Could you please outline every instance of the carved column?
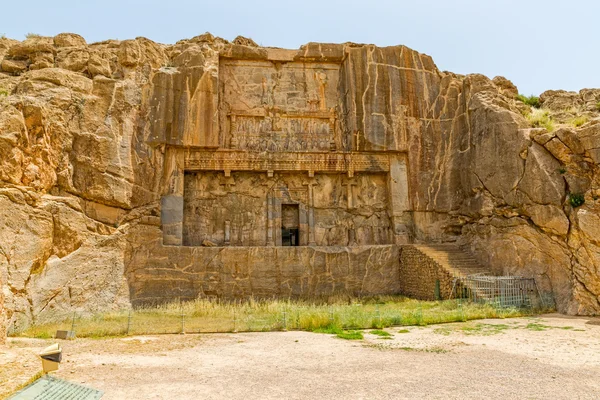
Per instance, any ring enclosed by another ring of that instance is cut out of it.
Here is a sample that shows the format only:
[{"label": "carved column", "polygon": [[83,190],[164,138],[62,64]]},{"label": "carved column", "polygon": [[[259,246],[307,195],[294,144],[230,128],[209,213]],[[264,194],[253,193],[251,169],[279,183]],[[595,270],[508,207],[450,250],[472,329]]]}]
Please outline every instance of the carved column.
[{"label": "carved column", "polygon": [[273,234],[275,246],[282,246],[282,235],[281,231],[282,223],[282,216],[281,214],[282,210],[281,203],[282,205],[281,190],[277,188],[274,193],[272,197],[273,204],[272,207],[272,214]]},{"label": "carved column", "polygon": [[267,246],[275,246],[274,230],[273,213],[273,191],[271,190],[267,192]]},{"label": "carved column", "polygon": [[163,234],[163,245],[183,245],[184,191],[184,155],[182,150],[168,146],[165,151],[165,158],[163,178],[163,194],[161,198],[161,227]]},{"label": "carved column", "polygon": [[410,234],[413,225],[412,220],[412,215],[410,211],[408,176],[406,162],[406,157],[404,155],[390,156],[390,171],[388,175],[388,191],[389,201],[388,201],[395,244],[403,244],[410,243]]},{"label": "carved column", "polygon": [[225,222],[224,231],[224,245],[227,246],[230,244],[230,240],[231,224],[230,220],[226,220]]},{"label": "carved column", "polygon": [[316,179],[311,177],[304,183],[308,188],[308,222],[307,220],[308,226],[308,245],[312,246],[316,245],[315,234],[314,208],[314,191],[313,187],[317,184]]},{"label": "carved column", "polygon": [[353,176],[352,178],[347,178],[343,184],[341,185],[346,186],[347,192],[347,208],[352,210],[355,206],[354,191],[355,193],[354,187],[358,184]]}]

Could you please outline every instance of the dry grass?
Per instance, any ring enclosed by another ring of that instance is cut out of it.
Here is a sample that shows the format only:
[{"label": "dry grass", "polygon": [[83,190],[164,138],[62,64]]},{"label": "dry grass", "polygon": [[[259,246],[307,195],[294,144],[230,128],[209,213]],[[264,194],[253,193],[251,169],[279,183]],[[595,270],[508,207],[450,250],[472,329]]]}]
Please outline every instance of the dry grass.
[{"label": "dry grass", "polygon": [[4,393],[0,393],[0,400],[8,399],[10,397],[14,394],[23,389],[29,385],[33,383],[39,379],[44,375],[43,371],[39,371],[25,382],[12,389],[10,392]]},{"label": "dry grass", "polygon": [[529,122],[532,127],[540,127],[545,128],[548,132],[552,132],[555,128],[555,124],[547,110],[541,109],[532,108],[532,111],[525,116]]},{"label": "dry grass", "polygon": [[[419,301],[396,296],[358,298],[350,300],[338,300],[330,303],[284,300],[253,300],[242,302],[230,302],[202,299],[185,303],[176,303],[130,311],[125,310],[85,316],[76,316],[74,328],[78,337],[98,337],[168,333],[270,331],[282,330],[329,331],[340,331],[358,329],[378,329],[393,326],[425,325],[488,318],[518,317],[525,313],[521,310],[496,308],[490,305],[463,303],[459,300],[435,301]],[[70,330],[73,323],[73,314],[54,315],[51,322],[32,326],[13,335],[40,338],[52,338],[57,329]]]},{"label": "dry grass", "polygon": [[590,119],[586,116],[584,115],[573,118],[570,122],[572,126],[573,125],[575,127],[579,127],[586,123]]}]

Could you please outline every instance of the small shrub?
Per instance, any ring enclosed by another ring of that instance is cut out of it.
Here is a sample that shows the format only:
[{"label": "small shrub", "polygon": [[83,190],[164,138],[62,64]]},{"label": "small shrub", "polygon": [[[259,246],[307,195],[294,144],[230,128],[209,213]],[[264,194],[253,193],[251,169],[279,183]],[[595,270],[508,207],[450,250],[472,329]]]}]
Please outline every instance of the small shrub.
[{"label": "small shrub", "polygon": [[585,198],[583,194],[575,194],[571,193],[573,194],[569,194],[569,202],[573,208],[577,208],[585,203]]},{"label": "small shrub", "polygon": [[42,35],[35,33],[28,33],[25,35],[26,39],[28,39],[41,38],[42,36]]},{"label": "small shrub", "polygon": [[571,124],[575,127],[579,127],[584,124],[588,121],[588,117],[586,116],[579,116],[571,120]]},{"label": "small shrub", "polygon": [[561,175],[566,173],[567,171],[568,170],[564,167],[560,167],[558,171]]},{"label": "small shrub", "polygon": [[596,110],[600,112],[600,101],[598,101],[595,106]]},{"label": "small shrub", "polygon": [[518,100],[532,107],[536,108],[540,108],[541,106],[540,102],[539,101],[539,97],[535,96],[532,95],[528,97],[521,94],[520,94],[515,98]]},{"label": "small shrub", "polygon": [[9,95],[9,94],[8,90],[1,88],[0,89],[0,97],[5,97]]},{"label": "small shrub", "polygon": [[526,116],[529,122],[532,127],[540,127],[545,128],[548,132],[552,132],[555,128],[554,122],[549,114],[548,110],[536,109]]}]

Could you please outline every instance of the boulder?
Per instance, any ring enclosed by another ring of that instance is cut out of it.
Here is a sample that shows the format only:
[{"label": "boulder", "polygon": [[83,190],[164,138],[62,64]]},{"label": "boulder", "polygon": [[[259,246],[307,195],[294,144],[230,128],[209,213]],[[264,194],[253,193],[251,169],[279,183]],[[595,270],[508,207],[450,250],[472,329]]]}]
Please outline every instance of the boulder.
[{"label": "boulder", "polygon": [[14,60],[5,58],[0,65],[3,72],[15,74],[19,74],[27,70],[28,66],[28,62],[23,60]]},{"label": "boulder", "polygon": [[85,39],[80,35],[73,33],[61,33],[53,37],[53,42],[55,46],[59,48],[66,47],[83,47],[87,46]]}]

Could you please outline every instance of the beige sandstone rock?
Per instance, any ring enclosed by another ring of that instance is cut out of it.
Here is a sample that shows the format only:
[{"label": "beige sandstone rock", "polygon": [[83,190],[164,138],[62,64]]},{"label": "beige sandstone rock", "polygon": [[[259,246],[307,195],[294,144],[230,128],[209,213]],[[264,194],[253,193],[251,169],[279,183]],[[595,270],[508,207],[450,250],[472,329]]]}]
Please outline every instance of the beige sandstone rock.
[{"label": "beige sandstone rock", "polygon": [[124,66],[130,67],[134,67],[139,63],[140,59],[140,47],[138,42],[134,40],[126,40],[121,42],[119,53],[119,63]]},{"label": "beige sandstone rock", "polygon": [[102,57],[102,55],[98,53],[92,53],[89,58],[87,66],[88,71],[91,76],[102,75],[107,77],[111,77],[111,68],[109,60]]},{"label": "beige sandstone rock", "polygon": [[71,33],[62,33],[57,35],[53,38],[53,42],[56,47],[83,47],[87,45],[85,39],[81,36],[77,34]]},{"label": "beige sandstone rock", "polygon": [[56,60],[57,66],[61,68],[77,72],[81,72],[87,67],[90,57],[89,53],[86,49],[70,48],[65,48],[58,52]]},{"label": "beige sandstone rock", "polygon": [[[388,293],[398,289],[394,278],[399,264],[397,242],[457,241],[475,252],[481,262],[497,272],[534,277],[543,293],[561,312],[591,314],[600,312],[600,248],[598,228],[600,211],[600,113],[593,110],[600,97],[600,90],[545,92],[540,99],[552,115],[565,115],[555,132],[530,127],[514,97],[518,93],[511,81],[476,74],[464,76],[439,71],[430,57],[403,46],[379,48],[371,45],[310,43],[297,50],[264,48],[241,36],[231,43],[207,34],[166,46],[144,38],[88,44],[77,34],[60,34],[53,38],[33,38],[20,42],[0,38],[0,262],[0,279],[8,324],[17,328],[60,312],[108,310],[168,298],[204,295],[242,296],[250,294],[320,296],[342,288],[358,294],[362,289]],[[298,226],[301,248],[282,248],[281,228]],[[564,106],[586,114],[589,121],[581,127],[567,126]],[[568,193],[582,193],[586,203],[577,209],[568,205]]]},{"label": "beige sandstone rock", "polygon": [[492,81],[496,86],[500,88],[502,94],[510,98],[515,97],[519,94],[516,86],[509,80],[504,77],[500,76],[495,76]]},{"label": "beige sandstone rock", "polygon": [[18,60],[4,59],[0,65],[3,72],[6,72],[14,74],[18,74],[26,70],[28,65],[26,61],[22,60]]}]

